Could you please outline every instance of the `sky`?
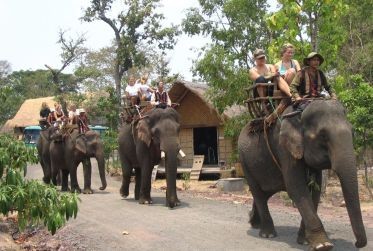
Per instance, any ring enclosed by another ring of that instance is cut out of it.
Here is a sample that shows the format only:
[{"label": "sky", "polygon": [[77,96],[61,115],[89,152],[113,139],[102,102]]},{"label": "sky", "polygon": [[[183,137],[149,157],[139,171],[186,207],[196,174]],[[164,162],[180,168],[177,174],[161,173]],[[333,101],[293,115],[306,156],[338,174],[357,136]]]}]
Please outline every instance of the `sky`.
[{"label": "sky", "polygon": [[[88,6],[90,1],[85,0],[0,0],[0,26],[1,30],[0,51],[0,60],[5,60],[10,62],[13,71],[22,70],[27,70],[46,69],[43,64],[47,64],[54,68],[61,68],[60,55],[61,51],[60,46],[57,42],[59,30],[67,31],[68,36],[75,38],[80,34],[84,33],[87,40],[84,46],[94,50],[110,45],[110,43],[114,37],[112,29],[105,23],[101,21],[95,21],[91,23],[82,22],[78,19],[83,15],[83,9]],[[168,52],[167,57],[170,61],[169,65],[171,69],[171,73],[181,73],[187,81],[192,79],[192,60],[197,58],[198,50],[200,48],[208,42],[208,38],[198,37],[190,37],[183,35],[178,38],[178,42],[173,50]],[[163,5],[161,10],[166,18],[166,22],[176,24],[180,24],[187,8],[198,6],[198,0],[160,0]],[[65,71],[72,72],[72,66]]]}]

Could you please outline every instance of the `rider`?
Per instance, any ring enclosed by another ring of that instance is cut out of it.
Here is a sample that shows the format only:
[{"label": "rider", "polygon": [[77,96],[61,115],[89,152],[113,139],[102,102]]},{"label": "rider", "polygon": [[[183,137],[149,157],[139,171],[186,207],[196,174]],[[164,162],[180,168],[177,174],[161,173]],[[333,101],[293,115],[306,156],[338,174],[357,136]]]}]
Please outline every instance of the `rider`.
[{"label": "rider", "polygon": [[168,94],[164,89],[164,85],[163,81],[159,81],[157,85],[158,89],[154,92],[153,93],[151,99],[151,104],[156,106],[156,108],[163,108],[170,107],[172,103],[171,104],[171,100]]},{"label": "rider", "polygon": [[294,101],[300,101],[304,97],[321,97],[322,88],[324,88],[329,94],[332,99],[336,99],[337,97],[333,89],[328,83],[326,78],[323,72],[318,67],[324,62],[324,58],[320,54],[315,52],[310,52],[303,62],[305,67],[299,72],[297,74],[290,86],[290,90]]},{"label": "rider", "polygon": [[301,70],[301,68],[298,61],[294,59],[293,58],[295,49],[293,45],[289,43],[287,43],[283,45],[283,46],[280,53],[281,55],[281,60],[275,64],[275,66],[278,70],[280,74],[281,77],[290,85],[295,76],[297,72]]}]

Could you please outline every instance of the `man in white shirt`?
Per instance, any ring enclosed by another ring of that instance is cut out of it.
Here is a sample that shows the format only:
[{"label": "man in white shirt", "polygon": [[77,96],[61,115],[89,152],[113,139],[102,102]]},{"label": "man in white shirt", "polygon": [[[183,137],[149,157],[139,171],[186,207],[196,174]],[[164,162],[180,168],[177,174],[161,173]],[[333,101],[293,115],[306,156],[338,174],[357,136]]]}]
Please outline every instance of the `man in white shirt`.
[{"label": "man in white shirt", "polygon": [[133,106],[139,103],[139,98],[141,95],[139,84],[135,84],[135,79],[132,75],[129,79],[128,85],[127,85],[125,89],[125,93],[122,98],[126,98],[129,102],[130,100],[130,104]]}]

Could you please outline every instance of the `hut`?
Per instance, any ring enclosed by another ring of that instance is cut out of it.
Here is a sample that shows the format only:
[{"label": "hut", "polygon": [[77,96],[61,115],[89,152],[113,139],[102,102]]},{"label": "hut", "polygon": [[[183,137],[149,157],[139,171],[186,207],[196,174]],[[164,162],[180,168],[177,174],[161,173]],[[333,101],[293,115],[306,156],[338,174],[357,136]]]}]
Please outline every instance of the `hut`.
[{"label": "hut", "polygon": [[176,81],[169,91],[169,95],[173,103],[179,103],[176,109],[180,115],[180,122],[181,128],[179,136],[182,150],[186,153],[186,157],[179,162],[179,167],[192,167],[194,155],[204,155],[203,167],[205,171],[209,168],[217,170],[226,165],[233,151],[233,143],[231,138],[224,136],[224,121],[245,111],[247,109],[242,106],[235,106],[228,109],[221,115],[207,98],[205,94],[208,87],[206,84],[201,84],[184,81]]},{"label": "hut", "polygon": [[38,125],[40,116],[39,115],[40,109],[43,102],[47,103],[49,107],[53,107],[55,102],[54,97],[42,97],[44,98],[30,99],[25,100],[14,117],[14,118],[8,120],[1,129],[0,132],[7,133],[14,133],[17,137],[21,136],[25,127],[29,126]]}]

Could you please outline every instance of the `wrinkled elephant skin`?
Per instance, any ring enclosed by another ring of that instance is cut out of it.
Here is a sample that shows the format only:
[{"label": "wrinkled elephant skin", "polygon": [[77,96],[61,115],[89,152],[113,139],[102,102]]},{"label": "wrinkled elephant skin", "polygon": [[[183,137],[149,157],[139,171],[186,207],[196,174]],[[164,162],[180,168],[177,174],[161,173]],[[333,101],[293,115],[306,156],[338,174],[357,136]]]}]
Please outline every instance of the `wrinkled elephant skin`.
[{"label": "wrinkled elephant skin", "polygon": [[51,166],[52,172],[52,180],[55,185],[55,176],[60,169],[62,172],[62,185],[61,190],[65,191],[69,190],[68,185],[68,176],[70,173],[71,185],[71,192],[81,192],[77,179],[77,168],[81,161],[83,165],[84,181],[84,186],[83,193],[90,194],[94,192],[91,188],[91,165],[90,158],[95,157],[98,163],[98,167],[102,185],[99,189],[104,190],[107,186],[105,174],[105,166],[103,144],[97,132],[89,131],[84,134],[79,134],[78,130],[75,130],[69,134],[69,136],[64,138],[64,141],[52,141],[50,145]]},{"label": "wrinkled elephant skin", "polygon": [[154,165],[159,164],[161,157],[161,151],[165,152],[166,178],[167,185],[166,200],[166,205],[171,208],[178,206],[180,202],[177,197],[176,188],[177,160],[177,155],[180,149],[179,139],[178,135],[180,130],[179,117],[177,113],[174,109],[170,108],[163,109],[157,108],[146,114],[146,116],[134,124],[124,124],[120,130],[119,135],[119,154],[121,162],[123,174],[123,178],[120,193],[123,197],[129,196],[129,186],[132,170],[135,169],[136,180],[135,189],[135,198],[141,204],[152,204],[151,193],[151,176]]},{"label": "wrinkled elephant skin", "polygon": [[[352,138],[351,126],[347,120],[343,106],[336,100],[315,100],[307,106],[303,113],[292,117],[284,118],[272,127],[266,130],[266,134],[262,132],[252,132],[249,124],[242,129],[238,142],[238,147],[240,159],[247,180],[254,199],[252,209],[250,213],[250,222],[253,228],[259,228],[259,236],[266,238],[277,236],[268,207],[267,202],[271,196],[279,191],[287,191],[302,216],[302,220],[297,239],[298,243],[309,244],[311,250],[329,250],[333,247],[317,214],[317,208],[320,198],[320,189],[313,189],[311,194],[308,185],[310,177],[321,187],[322,176],[321,171],[325,169],[333,169],[337,174],[341,182],[342,189],[353,231],[357,240],[355,244],[356,247],[364,247],[367,242],[365,230],[362,219],[358,192],[357,173]],[[283,114],[291,113],[294,108],[288,107]]]}]

